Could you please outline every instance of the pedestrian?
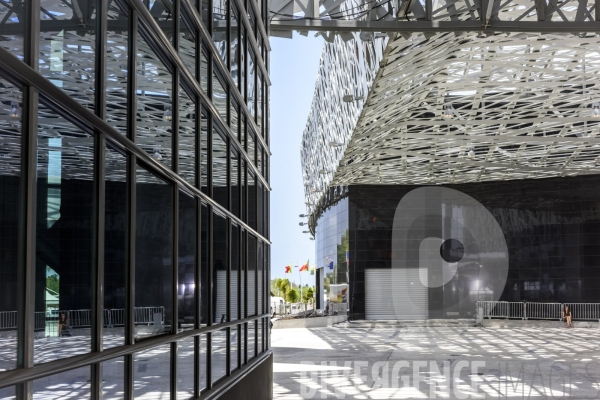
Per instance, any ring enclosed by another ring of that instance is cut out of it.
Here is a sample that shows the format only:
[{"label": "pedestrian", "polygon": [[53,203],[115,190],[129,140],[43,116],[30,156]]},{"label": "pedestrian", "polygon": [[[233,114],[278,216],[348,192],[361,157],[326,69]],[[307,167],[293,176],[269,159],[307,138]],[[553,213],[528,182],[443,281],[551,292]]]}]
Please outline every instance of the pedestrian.
[{"label": "pedestrian", "polygon": [[566,323],[566,327],[568,328],[572,328],[572,313],[568,305],[566,305],[563,311],[563,315],[562,316]]},{"label": "pedestrian", "polygon": [[61,337],[63,329],[67,329],[68,327],[68,320],[65,314],[63,313],[61,313],[58,322],[58,336]]}]

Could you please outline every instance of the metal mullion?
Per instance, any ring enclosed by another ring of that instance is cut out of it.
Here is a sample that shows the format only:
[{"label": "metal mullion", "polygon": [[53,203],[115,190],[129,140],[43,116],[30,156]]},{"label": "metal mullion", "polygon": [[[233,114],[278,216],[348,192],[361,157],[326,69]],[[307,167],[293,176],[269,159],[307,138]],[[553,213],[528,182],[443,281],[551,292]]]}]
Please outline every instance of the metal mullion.
[{"label": "metal mullion", "polygon": [[[213,277],[213,239],[214,215],[212,207],[208,207],[208,221],[207,226],[208,244],[207,248],[208,252],[207,257],[207,262],[208,266],[207,277],[208,292],[207,299],[207,311],[208,317],[207,326],[212,326],[213,324]],[[209,389],[212,387],[212,332],[206,333],[206,388]],[[209,174],[211,182],[213,177]],[[210,184],[212,188],[212,181]]]},{"label": "metal mullion", "polygon": [[[255,296],[255,306],[254,315],[259,315],[259,286],[258,284],[259,280],[258,273],[259,269],[258,260],[258,245],[260,239],[255,239],[255,245],[256,247],[254,252],[255,264],[255,286],[254,290]],[[255,330],[254,333],[255,337],[254,346],[255,347],[254,352],[254,356],[258,355],[258,324],[260,320],[254,322],[255,326]],[[257,227],[258,225],[258,214],[256,211]],[[255,190],[256,194],[259,191]],[[258,188],[258,185],[255,186]]]},{"label": "metal mullion", "polygon": [[[237,252],[237,276],[237,319],[238,321],[242,319],[241,307],[242,295],[241,288],[242,264],[242,247],[243,243],[242,236],[243,232],[242,228],[238,225],[237,241],[238,245]],[[237,340],[238,354],[237,367],[241,369],[242,355],[241,351],[242,347],[242,334],[243,324],[236,325],[238,341]]]},{"label": "metal mullion", "polygon": [[[231,323],[231,265],[232,245],[231,247],[232,239],[232,226],[230,218],[226,218],[227,227],[226,238],[226,253],[227,257],[226,264],[227,271],[226,272],[226,321]],[[226,375],[231,376],[231,367],[230,369],[231,361],[231,327],[226,329]]]},{"label": "metal mullion", "polygon": [[[104,253],[105,244],[104,240],[105,228],[105,161],[106,141],[104,132],[96,130],[94,137],[94,202],[93,207],[94,229],[92,273],[92,302],[91,351],[100,353],[103,349],[103,317],[104,295]],[[106,93],[105,89],[106,75],[106,54],[107,14],[108,4],[107,0],[96,0],[96,39],[95,72],[96,77],[95,100],[96,115],[104,121],[106,116]],[[91,399],[102,399],[102,364],[98,363],[91,366]]]},{"label": "metal mullion", "polygon": [[[178,330],[178,266],[179,234],[179,189],[177,185],[172,185],[173,193],[172,192],[173,199],[172,220],[173,218],[172,231],[172,300],[172,313],[171,334],[177,334]],[[170,387],[171,399],[175,400],[177,395],[177,361],[178,341],[171,342],[170,361]]]},{"label": "metal mullion", "polygon": [[[17,359],[16,368],[21,369],[27,369],[34,366],[35,307],[36,263],[36,204],[37,184],[36,177],[37,155],[38,96],[38,91],[30,86],[23,86],[23,102],[21,142],[21,168],[18,225],[18,261],[17,282],[18,286],[17,311]],[[35,70],[39,70],[39,37],[40,33],[39,16],[40,0],[31,0],[25,5],[26,23],[24,37],[24,61]],[[18,399],[31,399],[33,394],[33,386],[31,381],[16,385],[16,394]]]},{"label": "metal mullion", "polygon": [[[195,275],[194,280],[195,284],[194,293],[195,312],[194,325],[195,330],[201,328],[201,295],[203,282],[201,280],[201,259],[202,253],[201,238],[202,232],[201,228],[202,210],[202,202],[199,197],[195,197],[196,205],[196,213],[195,230],[196,234],[195,245]],[[199,97],[195,97],[196,103],[195,135],[194,136],[196,144],[195,149],[195,185],[198,189],[201,185],[201,121],[202,107]],[[200,394],[201,354],[201,338],[199,334],[194,339],[194,396],[199,398]],[[200,64],[198,61],[196,65],[198,69]]]},{"label": "metal mullion", "polygon": [[[125,345],[135,345],[135,317],[134,313],[135,301],[135,243],[136,211],[136,173],[137,155],[128,152],[127,159],[127,175],[126,179],[127,193],[127,205],[126,258],[127,256],[125,279],[126,294],[125,323]],[[136,141],[136,118],[137,102],[136,89],[137,83],[136,64],[138,24],[136,9],[129,9],[128,52],[128,67],[127,96],[128,111],[127,118],[127,137],[134,145]],[[134,399],[134,361],[133,354],[127,354],[124,358],[124,396],[126,400]]]},{"label": "metal mullion", "polygon": [[[244,295],[244,319],[248,317],[248,284],[247,286],[248,278],[248,231],[245,231],[243,235],[243,243],[242,247],[244,251],[242,256],[244,261]],[[248,323],[243,323],[244,347],[244,364],[247,364],[248,360]]]}]

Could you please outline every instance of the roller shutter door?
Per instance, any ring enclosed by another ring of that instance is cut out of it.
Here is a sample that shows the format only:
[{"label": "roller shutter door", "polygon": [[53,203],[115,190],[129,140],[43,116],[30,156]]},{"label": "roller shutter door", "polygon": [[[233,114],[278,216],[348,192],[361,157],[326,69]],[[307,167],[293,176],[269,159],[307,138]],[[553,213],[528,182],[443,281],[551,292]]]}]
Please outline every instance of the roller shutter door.
[{"label": "roller shutter door", "polygon": [[[366,269],[365,274],[365,316],[367,320],[421,320],[428,319],[428,297],[427,288],[421,284],[418,269]],[[394,300],[400,305],[397,312],[394,307]]]}]

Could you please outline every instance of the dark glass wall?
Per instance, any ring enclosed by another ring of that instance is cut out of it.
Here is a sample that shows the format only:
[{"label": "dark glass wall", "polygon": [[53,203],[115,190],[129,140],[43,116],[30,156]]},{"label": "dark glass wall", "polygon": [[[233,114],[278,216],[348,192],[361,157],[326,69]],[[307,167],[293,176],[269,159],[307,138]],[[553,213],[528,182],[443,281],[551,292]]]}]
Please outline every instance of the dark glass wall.
[{"label": "dark glass wall", "polygon": [[[270,359],[267,339],[268,331],[248,328],[267,326],[268,239],[268,153],[268,43],[261,6],[256,2],[224,1],[78,1],[55,1],[9,1],[0,8],[0,264],[0,397],[43,398],[59,385],[77,398],[129,399],[151,395],[166,398],[219,396],[259,363]],[[119,356],[107,361],[102,353],[108,348]],[[269,398],[271,386],[264,386],[257,393]],[[255,349],[254,358],[243,356],[246,349]],[[76,370],[72,357],[79,355]]]},{"label": "dark glass wall", "polygon": [[[600,236],[600,175],[588,176],[503,182],[485,182],[470,184],[442,186],[464,193],[483,205],[495,219],[502,230],[508,251],[508,272],[505,285],[494,294],[486,293],[486,288],[495,288],[497,282],[486,282],[485,279],[500,279],[489,275],[475,287],[469,286],[466,290],[477,292],[477,296],[468,296],[461,300],[456,313],[437,315],[431,307],[436,295],[430,293],[430,318],[473,317],[476,300],[493,300],[487,295],[495,296],[502,301],[553,302],[600,302],[600,248],[597,244]],[[392,242],[394,218],[399,203],[406,194],[422,186],[357,186],[349,186],[348,208],[350,247],[350,305],[352,318],[365,318],[365,271],[371,268],[392,269]],[[438,299],[447,307],[452,300],[442,293]],[[474,241],[485,241],[486,237],[478,237]]]}]

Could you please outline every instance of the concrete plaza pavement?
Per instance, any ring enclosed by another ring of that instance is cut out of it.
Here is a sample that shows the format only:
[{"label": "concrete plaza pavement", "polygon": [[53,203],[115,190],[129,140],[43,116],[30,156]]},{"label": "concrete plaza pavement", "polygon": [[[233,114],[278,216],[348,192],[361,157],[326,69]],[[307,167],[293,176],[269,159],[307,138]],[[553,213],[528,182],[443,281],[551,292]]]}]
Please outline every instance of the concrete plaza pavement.
[{"label": "concrete plaza pavement", "polygon": [[405,399],[432,398],[445,399],[484,398],[533,399],[570,398],[574,399],[600,398],[600,329],[580,328],[567,329],[557,322],[553,328],[529,326],[505,328],[443,327],[387,328],[352,328],[346,327],[282,329],[272,331],[271,342],[274,354],[274,399]]}]

